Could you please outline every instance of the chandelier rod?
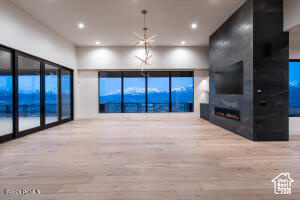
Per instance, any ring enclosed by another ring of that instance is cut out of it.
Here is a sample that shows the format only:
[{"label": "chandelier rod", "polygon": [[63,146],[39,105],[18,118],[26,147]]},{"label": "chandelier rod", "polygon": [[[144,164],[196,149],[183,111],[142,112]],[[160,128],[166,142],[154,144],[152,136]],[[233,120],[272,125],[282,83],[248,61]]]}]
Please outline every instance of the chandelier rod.
[{"label": "chandelier rod", "polygon": [[144,27],[143,28],[145,41],[144,42],[145,52],[147,57],[148,57],[148,53],[147,42],[147,31],[146,22],[146,18],[147,10],[142,10],[142,14],[144,15]]}]

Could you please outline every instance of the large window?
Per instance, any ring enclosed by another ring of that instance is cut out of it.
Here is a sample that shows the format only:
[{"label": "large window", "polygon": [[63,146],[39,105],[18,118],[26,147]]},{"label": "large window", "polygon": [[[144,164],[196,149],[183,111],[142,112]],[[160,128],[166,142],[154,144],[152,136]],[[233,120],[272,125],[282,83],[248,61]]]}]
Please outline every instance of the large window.
[{"label": "large window", "polygon": [[147,88],[147,102],[148,112],[169,112],[170,110],[170,93],[169,74],[168,72],[152,73],[150,71],[147,81],[148,81]]},{"label": "large window", "polygon": [[291,61],[289,67],[289,111],[291,116],[300,116],[300,61],[294,60],[295,61]]},{"label": "large window", "polygon": [[64,67],[22,52],[6,47],[0,45],[0,143],[29,134],[63,123],[73,120],[73,88],[72,84],[73,78],[72,70],[68,69]]},{"label": "large window", "polygon": [[59,97],[58,93],[59,83],[58,76],[59,78],[59,69],[58,67],[51,64],[45,64],[45,117],[45,123],[48,124],[59,121],[59,112],[58,114],[59,108]]},{"label": "large window", "polygon": [[99,80],[99,87],[101,92],[99,97],[100,107],[99,105],[100,112],[109,113],[117,113],[122,111],[122,82],[121,73],[104,72],[100,74],[101,78]]},{"label": "large window", "polygon": [[189,72],[174,72],[171,81],[172,90],[171,88],[172,95],[171,93],[172,101],[172,112],[189,112],[193,110],[193,101],[194,97],[193,88],[193,78]]},{"label": "large window", "polygon": [[13,113],[13,94],[12,63],[12,56],[11,52],[3,50],[0,47],[0,136],[11,134],[13,131],[13,117],[12,119]]},{"label": "large window", "polygon": [[19,127],[19,131],[22,131],[40,126],[40,116],[41,112],[40,108],[41,108],[40,102],[41,94],[41,62],[37,60],[22,56],[18,56],[18,93]]},{"label": "large window", "polygon": [[61,69],[61,98],[62,114],[61,118],[64,119],[72,118],[71,117],[71,98],[72,100],[71,93],[71,71],[63,69]]},{"label": "large window", "polygon": [[128,113],[151,112],[193,112],[193,100],[194,96],[193,85],[193,72],[118,72],[99,72],[99,112],[106,113],[116,113],[121,112]]},{"label": "large window", "polygon": [[146,78],[141,75],[143,74],[136,72],[124,72],[125,76],[123,82],[124,80],[123,95],[124,103],[123,107],[125,112],[129,113],[146,112],[146,101],[145,84]]}]

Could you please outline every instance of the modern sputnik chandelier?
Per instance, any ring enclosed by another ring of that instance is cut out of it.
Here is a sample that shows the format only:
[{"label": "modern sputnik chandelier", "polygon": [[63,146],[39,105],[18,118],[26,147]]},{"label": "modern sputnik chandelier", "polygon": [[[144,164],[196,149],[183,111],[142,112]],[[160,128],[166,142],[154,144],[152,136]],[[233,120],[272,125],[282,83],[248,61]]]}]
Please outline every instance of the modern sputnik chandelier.
[{"label": "modern sputnik chandelier", "polygon": [[147,10],[142,10],[142,13],[144,17],[144,25],[143,29],[144,35],[142,36],[134,32],[133,33],[137,38],[137,40],[135,44],[133,46],[143,45],[145,50],[145,54],[144,58],[140,58],[139,56],[135,56],[141,63],[140,68],[141,66],[143,72],[144,68],[144,67],[148,67],[152,64],[150,64],[150,60],[152,57],[151,53],[150,52],[150,47],[154,48],[156,47],[152,44],[154,41],[153,39],[157,37],[157,35],[154,35],[148,38],[147,35],[148,28],[146,26],[146,18]]}]

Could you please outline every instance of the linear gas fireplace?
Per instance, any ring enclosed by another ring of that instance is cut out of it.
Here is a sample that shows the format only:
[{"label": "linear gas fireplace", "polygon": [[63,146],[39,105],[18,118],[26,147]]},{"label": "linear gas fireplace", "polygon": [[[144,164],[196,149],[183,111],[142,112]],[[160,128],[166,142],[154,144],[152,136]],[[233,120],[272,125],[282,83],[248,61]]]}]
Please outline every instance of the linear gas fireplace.
[{"label": "linear gas fireplace", "polygon": [[215,115],[226,118],[238,121],[240,121],[240,112],[235,110],[227,109],[225,108],[215,107]]}]

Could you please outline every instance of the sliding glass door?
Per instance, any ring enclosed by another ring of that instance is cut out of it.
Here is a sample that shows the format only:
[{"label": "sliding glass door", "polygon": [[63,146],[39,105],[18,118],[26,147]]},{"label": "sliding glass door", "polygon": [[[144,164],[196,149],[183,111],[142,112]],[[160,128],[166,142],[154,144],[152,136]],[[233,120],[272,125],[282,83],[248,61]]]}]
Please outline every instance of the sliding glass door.
[{"label": "sliding glass door", "polygon": [[11,52],[5,50],[0,48],[0,137],[6,135],[13,133],[13,85],[12,66],[12,56]]},{"label": "sliding glass door", "polygon": [[45,124],[48,124],[56,122],[59,120],[59,72],[59,68],[56,66],[49,64],[46,63],[45,66],[45,116]]},{"label": "sliding glass door", "polygon": [[41,106],[40,102],[41,96],[41,62],[32,58],[18,55],[17,60],[18,58],[18,105],[19,127],[19,131],[22,131],[38,127],[41,125]]},{"label": "sliding glass door", "polygon": [[73,72],[72,70],[59,65],[13,49],[0,45],[0,143],[36,132],[37,131],[73,120]]},{"label": "sliding glass door", "polygon": [[72,98],[71,93],[71,71],[65,69],[61,69],[61,105],[62,109],[61,118],[64,119],[70,119],[71,117],[71,112],[72,108],[71,101]]}]

